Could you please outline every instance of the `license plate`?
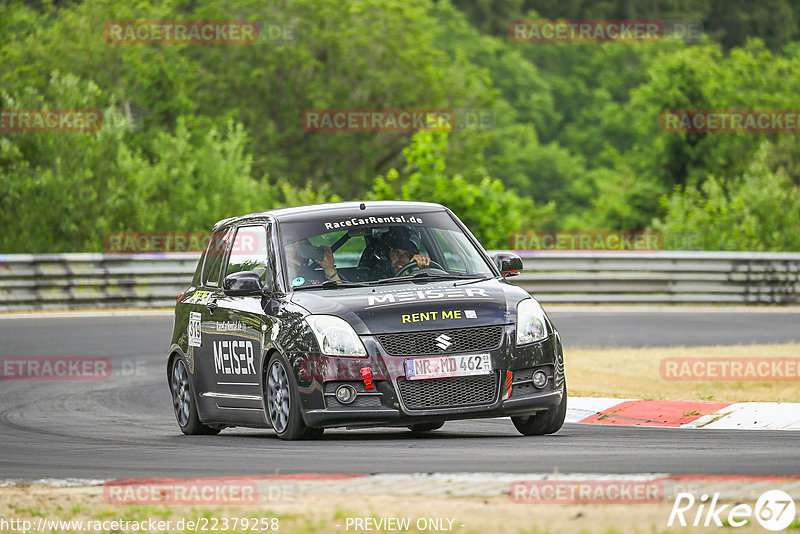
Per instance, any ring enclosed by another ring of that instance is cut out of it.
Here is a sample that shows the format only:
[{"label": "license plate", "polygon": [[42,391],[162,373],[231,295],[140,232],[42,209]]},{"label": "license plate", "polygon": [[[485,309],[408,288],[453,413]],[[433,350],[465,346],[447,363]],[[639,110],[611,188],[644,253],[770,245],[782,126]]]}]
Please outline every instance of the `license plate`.
[{"label": "license plate", "polygon": [[459,376],[491,374],[492,370],[490,354],[458,355],[412,359],[405,359],[406,379],[411,380],[454,377]]}]

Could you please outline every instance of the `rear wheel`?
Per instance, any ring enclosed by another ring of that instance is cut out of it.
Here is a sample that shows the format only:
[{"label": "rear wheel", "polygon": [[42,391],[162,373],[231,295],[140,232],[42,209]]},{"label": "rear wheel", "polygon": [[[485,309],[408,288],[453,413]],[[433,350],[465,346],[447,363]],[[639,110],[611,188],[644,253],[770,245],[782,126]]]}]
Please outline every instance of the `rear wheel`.
[{"label": "rear wheel", "polygon": [[265,400],[269,421],[279,438],[285,440],[313,439],[321,436],[325,429],[308,427],[303,420],[295,381],[288,364],[282,356],[276,353],[270,359],[267,369]]},{"label": "rear wheel", "polygon": [[219,433],[221,429],[213,428],[203,424],[200,420],[197,411],[194,392],[190,377],[184,362],[179,356],[173,360],[170,384],[173,400],[173,405],[177,421],[182,432],[188,435],[214,435]]},{"label": "rear wheel", "polygon": [[558,406],[549,410],[528,416],[515,417],[511,417],[513,424],[520,433],[527,436],[553,434],[559,430],[563,425],[566,416],[567,404],[567,389],[565,383],[563,387],[562,399]]},{"label": "rear wheel", "polygon": [[441,422],[437,423],[420,423],[409,425],[407,428],[413,432],[424,432],[433,431],[442,428],[445,422]]}]

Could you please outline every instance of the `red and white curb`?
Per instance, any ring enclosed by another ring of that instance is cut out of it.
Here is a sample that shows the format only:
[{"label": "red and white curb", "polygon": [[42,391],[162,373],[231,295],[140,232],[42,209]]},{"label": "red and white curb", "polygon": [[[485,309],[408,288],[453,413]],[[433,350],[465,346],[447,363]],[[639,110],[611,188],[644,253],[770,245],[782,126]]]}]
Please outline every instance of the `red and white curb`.
[{"label": "red and white curb", "polygon": [[800,430],[800,403],[743,402],[739,403],[730,403],[699,401],[652,401],[632,399],[569,397],[566,422],[617,425],[650,426],[678,428],[709,429],[780,430]]}]

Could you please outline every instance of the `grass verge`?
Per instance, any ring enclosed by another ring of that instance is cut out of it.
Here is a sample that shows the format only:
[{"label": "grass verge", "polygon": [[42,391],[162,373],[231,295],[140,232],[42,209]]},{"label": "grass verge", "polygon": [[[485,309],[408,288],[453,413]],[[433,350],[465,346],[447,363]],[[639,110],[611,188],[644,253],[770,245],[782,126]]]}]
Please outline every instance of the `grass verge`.
[{"label": "grass verge", "polygon": [[775,344],[771,345],[751,345],[625,349],[595,349],[565,350],[565,361],[568,384],[571,396],[630,398],[650,400],[671,400],[737,402],[755,401],[772,402],[800,402],[797,380],[691,381],[664,380],[660,372],[660,361],[665,358],[790,358],[797,359],[800,355],[800,344]]},{"label": "grass verge", "polygon": [[[127,521],[170,520],[174,526],[180,519],[196,521],[205,518],[198,532],[212,532],[211,527],[216,526],[216,532],[279,532],[285,534],[329,534],[363,532],[455,533],[459,534],[502,533],[516,534],[629,533],[682,533],[688,530],[683,526],[666,527],[672,506],[672,499],[656,504],[519,504],[511,502],[507,495],[494,497],[459,497],[436,495],[356,495],[306,494],[289,503],[273,503],[267,506],[206,507],[174,506],[110,506],[103,501],[102,492],[98,487],[59,489],[30,487],[26,488],[0,488],[0,517],[6,519],[26,519],[35,522],[41,517],[48,520],[75,521]],[[356,519],[409,518],[410,528],[399,530],[380,528],[355,528],[352,523]],[[268,526],[277,519],[277,530],[263,529],[221,528],[225,518],[266,518]],[[736,529],[736,533],[763,532],[761,528],[751,525]],[[730,528],[702,528],[704,534],[731,532]],[[44,530],[43,532],[98,532],[87,529],[83,529]],[[186,527],[179,529],[172,528],[161,532],[194,532]],[[143,532],[119,527],[115,532]]]}]

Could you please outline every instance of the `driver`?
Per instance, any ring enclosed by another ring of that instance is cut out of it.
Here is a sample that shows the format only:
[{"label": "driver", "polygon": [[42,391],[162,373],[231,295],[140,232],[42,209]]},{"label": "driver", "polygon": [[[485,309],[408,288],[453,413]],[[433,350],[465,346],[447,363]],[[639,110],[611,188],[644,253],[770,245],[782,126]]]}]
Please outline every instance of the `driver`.
[{"label": "driver", "polygon": [[424,268],[430,265],[430,258],[420,254],[415,244],[408,237],[402,236],[396,236],[389,241],[388,256],[393,276],[397,274],[401,268],[411,262],[415,262],[419,268]]}]

